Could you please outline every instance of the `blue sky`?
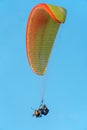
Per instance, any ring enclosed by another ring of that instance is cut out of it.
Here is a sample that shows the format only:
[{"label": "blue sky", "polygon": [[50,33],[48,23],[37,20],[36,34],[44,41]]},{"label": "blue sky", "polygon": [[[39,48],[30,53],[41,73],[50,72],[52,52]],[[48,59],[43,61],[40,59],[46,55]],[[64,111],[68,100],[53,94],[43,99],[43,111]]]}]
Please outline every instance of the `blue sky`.
[{"label": "blue sky", "polygon": [[[87,130],[87,1],[85,0],[42,0],[22,1],[14,0],[16,1],[8,0],[0,0],[0,130],[60,130]],[[52,51],[46,73],[43,77],[38,76],[33,73],[28,63],[26,52],[26,43],[25,39],[26,31],[26,26],[28,17],[31,10],[36,4],[41,3],[45,3],[43,2],[64,7],[67,9],[67,14],[66,23],[62,24],[56,38]],[[31,107],[36,108],[39,106],[42,95],[44,90],[44,98],[45,102],[50,110],[49,114],[45,117],[38,119],[32,117],[32,112]]]}]

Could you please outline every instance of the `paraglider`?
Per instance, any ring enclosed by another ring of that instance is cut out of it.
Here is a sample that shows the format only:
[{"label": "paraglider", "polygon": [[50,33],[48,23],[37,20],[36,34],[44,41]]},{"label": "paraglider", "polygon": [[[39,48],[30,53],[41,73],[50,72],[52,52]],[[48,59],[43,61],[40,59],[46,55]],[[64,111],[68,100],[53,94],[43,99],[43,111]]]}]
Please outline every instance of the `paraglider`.
[{"label": "paraglider", "polygon": [[[50,55],[53,45],[58,29],[59,31],[60,24],[65,22],[66,14],[66,10],[64,8],[56,6],[54,6],[50,4],[37,4],[32,10],[28,19],[26,30],[26,46],[27,56],[30,66],[34,73],[36,73],[38,75],[44,75],[46,71],[46,69],[49,59]],[[37,111],[36,109],[33,115],[37,117],[38,116],[42,116],[42,112],[39,108]],[[49,113],[49,110],[48,111]]]}]

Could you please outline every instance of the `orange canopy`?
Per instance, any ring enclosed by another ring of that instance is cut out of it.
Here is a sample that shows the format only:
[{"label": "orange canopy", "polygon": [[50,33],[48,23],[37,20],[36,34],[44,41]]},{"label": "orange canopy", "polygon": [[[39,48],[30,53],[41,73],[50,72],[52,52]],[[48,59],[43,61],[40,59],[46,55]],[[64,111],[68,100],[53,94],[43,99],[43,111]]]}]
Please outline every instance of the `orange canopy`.
[{"label": "orange canopy", "polygon": [[66,10],[63,8],[55,6],[48,4],[37,4],[32,10],[28,19],[26,31],[26,47],[28,60],[32,69],[36,74],[43,75],[45,73],[47,64],[48,62],[51,51],[56,35],[59,28],[60,24],[64,22],[66,17]]}]

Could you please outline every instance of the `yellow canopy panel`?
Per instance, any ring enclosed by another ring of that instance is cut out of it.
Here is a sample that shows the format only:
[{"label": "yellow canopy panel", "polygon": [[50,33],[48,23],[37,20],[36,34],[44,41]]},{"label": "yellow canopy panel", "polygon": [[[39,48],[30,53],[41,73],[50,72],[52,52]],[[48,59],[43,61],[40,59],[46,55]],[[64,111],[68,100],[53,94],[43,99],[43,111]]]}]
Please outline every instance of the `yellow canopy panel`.
[{"label": "yellow canopy panel", "polygon": [[62,23],[65,21],[66,14],[66,10],[63,8],[55,6],[48,4],[37,4],[32,10],[28,19],[26,31],[26,48],[28,60],[32,69],[34,72],[35,73],[39,75],[43,75],[45,73],[51,51],[56,35],[60,25]]}]

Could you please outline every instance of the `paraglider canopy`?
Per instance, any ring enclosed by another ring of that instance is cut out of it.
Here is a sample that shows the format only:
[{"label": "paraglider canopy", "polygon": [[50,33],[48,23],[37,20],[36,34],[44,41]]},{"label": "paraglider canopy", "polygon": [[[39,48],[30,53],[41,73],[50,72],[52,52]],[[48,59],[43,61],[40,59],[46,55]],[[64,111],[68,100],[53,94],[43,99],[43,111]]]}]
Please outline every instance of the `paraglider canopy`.
[{"label": "paraglider canopy", "polygon": [[32,10],[28,19],[26,31],[26,47],[28,60],[32,69],[34,72],[35,73],[39,75],[43,75],[45,73],[49,58],[51,51],[56,35],[57,32],[61,23],[64,23],[66,16],[66,10],[63,8],[56,6],[55,6],[48,4],[37,4]]}]

